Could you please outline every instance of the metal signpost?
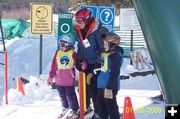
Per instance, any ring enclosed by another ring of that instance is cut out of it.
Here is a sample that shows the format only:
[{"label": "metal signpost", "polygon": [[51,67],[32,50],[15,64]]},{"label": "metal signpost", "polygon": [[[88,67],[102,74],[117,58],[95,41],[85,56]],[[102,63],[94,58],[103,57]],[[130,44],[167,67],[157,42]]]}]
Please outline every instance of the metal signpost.
[{"label": "metal signpost", "polygon": [[[58,43],[59,43],[60,38],[59,40],[59,38],[64,34],[72,34],[73,28],[72,21],[73,23],[72,19],[73,21],[73,14],[71,13],[61,13],[59,14],[58,25]],[[57,45],[58,50],[60,47],[61,46]]]},{"label": "metal signpost", "polygon": [[40,34],[40,46],[39,63],[39,75],[43,74],[42,73],[42,41],[43,35],[41,34],[48,34],[52,33],[52,6],[54,5],[50,4],[31,4],[31,33],[34,34]]},{"label": "metal signpost", "polygon": [[[134,9],[135,8],[124,8],[120,10],[120,30],[130,30],[131,32],[131,46],[130,50],[132,53],[133,49],[133,31],[136,30],[141,30],[141,29],[136,13]],[[131,58],[130,63],[132,66],[132,60]]]},{"label": "metal signpost", "polygon": [[99,9],[99,20],[102,24],[104,26],[111,32],[114,32],[114,24],[115,12],[115,8],[114,7],[100,6]]},{"label": "metal signpost", "polygon": [[98,6],[86,5],[82,5],[81,4],[80,9],[84,8],[88,8],[89,9],[92,11],[92,16],[98,20],[99,20],[99,22],[111,32],[114,32],[114,23],[115,13],[115,9],[114,7],[102,6],[96,7]]}]

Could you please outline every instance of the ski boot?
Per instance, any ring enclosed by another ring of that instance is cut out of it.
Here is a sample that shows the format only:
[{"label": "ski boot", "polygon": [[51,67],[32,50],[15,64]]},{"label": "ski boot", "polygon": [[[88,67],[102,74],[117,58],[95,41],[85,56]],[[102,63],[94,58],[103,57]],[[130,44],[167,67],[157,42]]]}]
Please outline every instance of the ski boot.
[{"label": "ski boot", "polygon": [[57,119],[61,119],[65,116],[69,109],[67,108],[63,108],[61,113],[57,118]]},{"label": "ski boot", "polygon": [[94,113],[94,115],[89,119],[102,119],[99,115],[98,113]]},{"label": "ski boot", "polygon": [[73,119],[73,117],[76,112],[72,110],[70,110],[70,111],[66,117],[66,119]]},{"label": "ski boot", "polygon": [[76,110],[78,111],[73,115],[73,119],[79,119],[80,117],[80,110]]},{"label": "ski boot", "polygon": [[91,106],[89,106],[84,114],[85,115],[87,115],[93,111],[94,111]]}]

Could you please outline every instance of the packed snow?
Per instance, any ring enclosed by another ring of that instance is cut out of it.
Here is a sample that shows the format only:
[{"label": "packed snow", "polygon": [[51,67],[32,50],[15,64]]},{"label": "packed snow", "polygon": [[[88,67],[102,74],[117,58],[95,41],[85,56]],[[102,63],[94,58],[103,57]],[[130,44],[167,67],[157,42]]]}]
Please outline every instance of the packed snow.
[{"label": "packed snow", "polygon": [[[4,75],[3,68],[1,65],[0,80],[0,113],[0,118],[3,119],[55,119],[60,112],[62,107],[60,101],[57,91],[53,89],[49,86],[47,86],[46,82],[50,68],[51,62],[56,49],[56,43],[57,43],[55,38],[47,37],[43,39],[43,73],[40,77],[38,74],[39,70],[39,39],[28,39],[22,38],[10,40],[11,44],[7,48],[9,60],[9,78],[8,82],[9,90],[8,95],[9,102],[7,106],[3,100],[4,96]],[[123,111],[124,100],[126,96],[131,97],[132,104],[134,109],[136,118],[139,119],[163,119],[165,114],[164,107],[165,103],[163,102],[158,104],[154,104],[148,97],[155,96],[160,94],[160,89],[158,81],[157,75],[148,75],[143,77],[139,76],[137,77],[131,77],[126,80],[121,80],[121,89],[118,93],[117,98],[118,103],[121,114]],[[18,92],[16,88],[16,81],[13,81],[13,78],[16,78],[16,76],[21,76],[31,81],[24,86],[25,90],[25,96]],[[128,71],[135,69],[129,64],[129,59],[124,59],[124,62],[121,71],[123,75],[128,75]],[[148,112],[148,110],[153,108],[160,108],[162,112]],[[139,112],[138,109],[142,108],[146,110],[146,112]],[[88,119],[90,117],[84,117]]]},{"label": "packed snow", "polygon": [[[9,70],[8,75],[8,105],[5,104],[4,95],[4,67],[0,64],[0,119],[55,119],[60,112],[62,108],[59,96],[57,90],[51,88],[51,86],[47,86],[47,80],[51,64],[52,59],[56,50],[57,46],[56,47],[57,39],[51,36],[43,37],[43,46],[42,75],[39,76],[39,45],[40,43],[39,38],[16,38],[6,41],[6,45],[8,53],[8,66]],[[155,74],[153,75],[131,77],[126,80],[121,80],[121,89],[118,93],[117,97],[117,101],[119,106],[119,111],[123,114],[124,100],[128,95],[131,99],[136,119],[165,119],[165,102],[162,101],[157,104],[153,103],[149,98],[160,94],[160,87],[158,81],[157,75]],[[16,88],[16,82],[15,78],[18,76],[24,77],[31,82],[24,85],[25,91],[25,96],[18,92]],[[131,72],[138,71],[128,63],[130,63],[129,58],[125,58],[123,65],[121,69],[121,75],[127,75]],[[0,62],[4,61],[2,53],[0,55]],[[2,44],[0,44],[0,52],[3,49]],[[89,119],[92,113],[84,118]],[[160,111],[154,111],[150,111],[156,109],[160,109]],[[139,111],[139,109],[143,109],[145,111]],[[76,96],[79,96],[78,91]]]}]

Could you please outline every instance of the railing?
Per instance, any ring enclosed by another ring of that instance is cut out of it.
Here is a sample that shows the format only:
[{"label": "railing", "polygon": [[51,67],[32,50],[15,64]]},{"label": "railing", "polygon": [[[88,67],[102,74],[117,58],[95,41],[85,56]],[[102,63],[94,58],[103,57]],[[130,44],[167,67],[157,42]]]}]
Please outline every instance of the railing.
[{"label": "railing", "polygon": [[[131,41],[131,31],[115,31],[116,33],[120,35],[121,39],[121,43],[120,46],[123,47],[124,51],[124,57],[130,57]],[[144,41],[144,37],[142,31],[133,31],[133,50],[139,49],[144,47],[146,44],[145,39]]]}]

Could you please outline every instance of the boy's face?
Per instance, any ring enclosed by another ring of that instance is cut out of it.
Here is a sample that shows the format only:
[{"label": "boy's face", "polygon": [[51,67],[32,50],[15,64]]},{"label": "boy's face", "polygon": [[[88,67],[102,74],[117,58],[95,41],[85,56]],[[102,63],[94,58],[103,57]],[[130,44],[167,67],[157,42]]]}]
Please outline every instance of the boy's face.
[{"label": "boy's face", "polygon": [[104,41],[104,45],[103,45],[106,52],[109,50],[109,43],[106,41]]}]

